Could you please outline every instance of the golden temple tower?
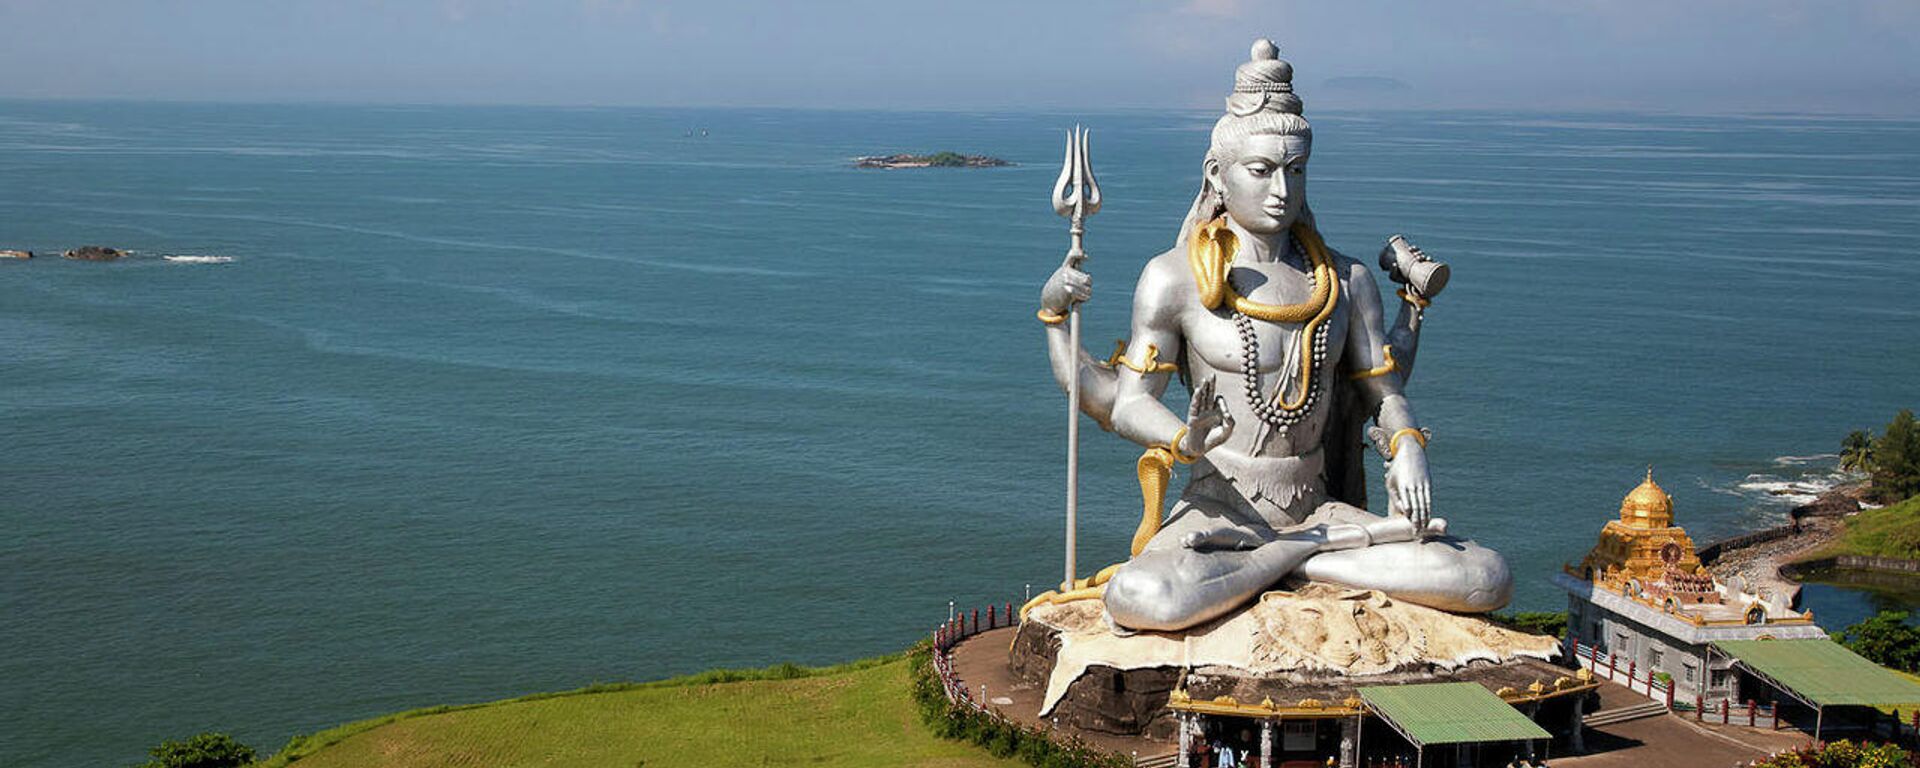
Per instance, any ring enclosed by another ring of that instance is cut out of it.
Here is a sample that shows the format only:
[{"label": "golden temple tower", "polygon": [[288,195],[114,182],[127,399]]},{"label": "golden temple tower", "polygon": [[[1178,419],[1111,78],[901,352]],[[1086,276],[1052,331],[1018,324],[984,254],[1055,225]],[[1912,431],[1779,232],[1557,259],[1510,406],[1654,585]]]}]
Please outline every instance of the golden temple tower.
[{"label": "golden temple tower", "polygon": [[1674,525],[1673,500],[1653,479],[1650,467],[1645,480],[1622,500],[1619,519],[1606,523],[1598,542],[1581,563],[1579,575],[1601,587],[1643,599],[1673,596],[1685,602],[1709,601],[1714,597],[1711,577],[1704,573],[1691,539],[1682,528]]}]

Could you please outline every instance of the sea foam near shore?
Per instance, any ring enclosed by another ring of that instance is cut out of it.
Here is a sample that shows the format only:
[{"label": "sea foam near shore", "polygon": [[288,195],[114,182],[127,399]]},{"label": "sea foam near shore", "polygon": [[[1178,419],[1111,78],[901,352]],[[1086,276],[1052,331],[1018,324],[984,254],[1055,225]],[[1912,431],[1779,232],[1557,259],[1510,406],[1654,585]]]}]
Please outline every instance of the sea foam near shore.
[{"label": "sea foam near shore", "polygon": [[1753,499],[1756,505],[1767,507],[1788,507],[1811,503],[1823,494],[1846,483],[1857,482],[1865,477],[1862,473],[1840,469],[1837,454],[1816,454],[1805,456],[1782,456],[1774,458],[1775,471],[1750,473],[1732,488],[1735,493]]}]

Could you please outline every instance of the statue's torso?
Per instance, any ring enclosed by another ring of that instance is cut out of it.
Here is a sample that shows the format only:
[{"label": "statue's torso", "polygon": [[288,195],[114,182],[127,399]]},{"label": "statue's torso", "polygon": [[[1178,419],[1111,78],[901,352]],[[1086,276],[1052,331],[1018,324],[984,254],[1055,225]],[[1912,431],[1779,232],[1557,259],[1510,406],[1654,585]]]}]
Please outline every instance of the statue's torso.
[{"label": "statue's torso", "polygon": [[[1344,279],[1332,315],[1324,322],[1328,327],[1325,357],[1311,370],[1322,391],[1314,405],[1295,423],[1283,430],[1264,422],[1248,400],[1243,369],[1244,346],[1230,309],[1211,310],[1202,305],[1189,277],[1185,290],[1170,291],[1172,299],[1181,303],[1177,315],[1185,366],[1195,386],[1210,376],[1236,426],[1228,440],[1196,465],[1188,497],[1198,494],[1250,508],[1276,525],[1299,521],[1326,498],[1326,473],[1321,447],[1339,385],[1351,312]],[[1255,319],[1251,322],[1256,342],[1259,392],[1271,401],[1284,383],[1287,396],[1299,397],[1301,341],[1305,323],[1277,323]],[[1282,263],[1235,263],[1229,281],[1246,299],[1265,304],[1297,304],[1309,300],[1314,286],[1296,256]],[[1345,275],[1352,262],[1336,257],[1336,274]]]}]

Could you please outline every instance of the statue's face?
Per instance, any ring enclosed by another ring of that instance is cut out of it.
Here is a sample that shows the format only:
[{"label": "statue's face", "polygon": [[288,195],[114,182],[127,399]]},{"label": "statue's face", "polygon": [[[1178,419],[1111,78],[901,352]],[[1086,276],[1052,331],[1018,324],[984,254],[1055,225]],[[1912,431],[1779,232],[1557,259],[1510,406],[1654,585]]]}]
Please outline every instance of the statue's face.
[{"label": "statue's face", "polygon": [[1257,134],[1243,139],[1229,162],[1208,160],[1206,172],[1213,185],[1223,195],[1228,216],[1248,232],[1262,234],[1275,234],[1288,230],[1298,218],[1306,203],[1306,165],[1310,151],[1310,140],[1307,136]]}]

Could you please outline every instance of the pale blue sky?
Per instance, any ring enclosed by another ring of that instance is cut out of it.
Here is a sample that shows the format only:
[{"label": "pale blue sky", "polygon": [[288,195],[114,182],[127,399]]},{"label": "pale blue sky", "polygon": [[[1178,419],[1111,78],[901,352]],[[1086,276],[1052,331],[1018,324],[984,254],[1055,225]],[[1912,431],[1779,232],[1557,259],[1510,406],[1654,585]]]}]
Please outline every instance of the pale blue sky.
[{"label": "pale blue sky", "polygon": [[[987,0],[935,4],[898,0],[761,3],[720,0],[0,0],[0,97],[135,98],[181,100],[995,109],[999,108],[1216,107],[1254,36],[1272,36],[1292,62],[1309,108],[1364,105],[1418,107],[1909,113],[1920,112],[1920,6],[1915,0],[1482,0],[1471,2],[1257,2],[1253,0],[1066,2]],[[1395,77],[1410,88],[1366,96],[1326,84],[1330,77]]]}]

